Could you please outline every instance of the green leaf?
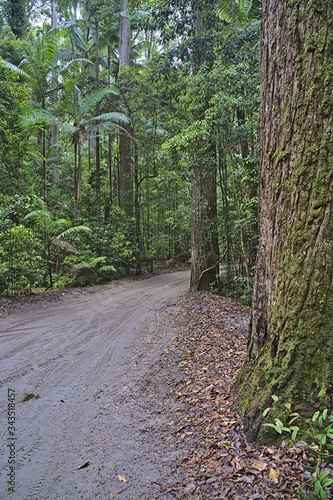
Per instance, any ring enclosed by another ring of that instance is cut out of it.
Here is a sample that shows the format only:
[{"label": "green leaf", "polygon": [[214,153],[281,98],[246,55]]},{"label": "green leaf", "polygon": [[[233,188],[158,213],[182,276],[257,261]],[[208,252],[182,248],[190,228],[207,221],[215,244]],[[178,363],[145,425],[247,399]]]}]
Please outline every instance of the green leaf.
[{"label": "green leaf", "polygon": [[310,498],[305,491],[305,490],[300,487],[297,490],[298,495],[300,496],[300,500],[310,500]]},{"label": "green leaf", "polygon": [[299,429],[299,427],[297,426],[293,426],[291,427],[290,428],[291,432],[292,430],[292,440],[295,440],[297,436]]},{"label": "green leaf", "polygon": [[328,497],[325,491],[323,491],[325,490],[321,488],[320,491],[319,495],[321,500],[328,500]]},{"label": "green leaf", "polygon": [[320,480],[322,480],[329,476],[329,472],[325,470],[323,471],[321,471],[318,476]]},{"label": "green leaf", "polygon": [[274,395],[271,396],[274,402],[278,402],[279,400],[278,396]]},{"label": "green leaf", "polygon": [[111,88],[103,88],[105,89],[100,89],[92,93],[81,107],[80,112],[80,116],[82,117],[88,111],[92,108],[106,96],[111,94],[114,95],[118,95],[118,93],[115,89]]},{"label": "green leaf", "polygon": [[314,490],[316,495],[319,496],[320,491],[322,487],[321,488],[321,484],[319,480],[316,480],[315,482],[315,486]]},{"label": "green leaf", "polygon": [[270,407],[269,407],[265,409],[262,414],[263,418],[264,416],[265,418],[271,409]]},{"label": "green leaf", "polygon": [[314,413],[312,417],[312,421],[314,422],[318,419],[320,412],[318,411]]},{"label": "green leaf", "polygon": [[88,120],[87,121],[86,123],[96,122],[101,123],[109,122],[112,123],[116,122],[125,123],[130,123],[130,119],[123,113],[117,112],[111,112],[103,114],[102,114],[92,118]]}]

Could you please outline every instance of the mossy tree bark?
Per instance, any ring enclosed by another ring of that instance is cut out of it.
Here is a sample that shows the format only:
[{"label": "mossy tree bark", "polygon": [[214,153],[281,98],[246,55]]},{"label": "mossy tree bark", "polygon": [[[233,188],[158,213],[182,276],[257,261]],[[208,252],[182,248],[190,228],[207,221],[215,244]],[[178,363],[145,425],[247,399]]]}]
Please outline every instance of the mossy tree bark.
[{"label": "mossy tree bark", "polygon": [[263,435],[261,424],[261,411],[271,403],[271,394],[277,394],[283,403],[290,402],[292,409],[311,413],[318,408],[333,405],[333,235],[333,0],[264,0],[263,4],[261,68],[261,111],[260,138],[262,154],[260,180],[260,218],[261,228],[254,287],[252,318],[249,336],[248,358],[238,380],[240,405],[249,437],[255,439]]}]

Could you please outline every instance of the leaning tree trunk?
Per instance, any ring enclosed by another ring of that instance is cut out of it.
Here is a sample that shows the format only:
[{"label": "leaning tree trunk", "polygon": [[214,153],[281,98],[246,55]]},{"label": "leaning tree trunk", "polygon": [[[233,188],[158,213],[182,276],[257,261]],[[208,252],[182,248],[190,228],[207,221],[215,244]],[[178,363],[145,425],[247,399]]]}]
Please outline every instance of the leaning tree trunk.
[{"label": "leaning tree trunk", "polygon": [[333,235],[333,14],[333,0],[264,0],[263,5],[261,68],[261,111],[260,138],[262,154],[260,178],[260,214],[261,228],[254,287],[252,318],[249,337],[248,358],[238,382],[240,386],[240,403],[249,437],[256,438],[262,436],[261,421],[262,410],[270,403],[272,394],[278,395],[283,403],[291,403],[293,410],[311,413],[321,407],[333,404]]}]

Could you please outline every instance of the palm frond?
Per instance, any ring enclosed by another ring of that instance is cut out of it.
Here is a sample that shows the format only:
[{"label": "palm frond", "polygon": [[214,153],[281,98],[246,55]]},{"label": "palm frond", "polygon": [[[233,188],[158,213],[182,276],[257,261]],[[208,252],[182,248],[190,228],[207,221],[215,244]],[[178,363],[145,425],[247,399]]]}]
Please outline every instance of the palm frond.
[{"label": "palm frond", "polygon": [[71,20],[62,23],[56,28],[61,32],[70,32],[73,39],[73,45],[79,49],[79,50],[87,53],[89,50],[89,45],[80,27],[83,23],[79,20]]},{"label": "palm frond", "polygon": [[68,236],[79,233],[80,232],[84,232],[89,233],[93,231],[89,228],[89,227],[81,225],[79,226],[73,226],[63,231],[63,232],[56,236],[56,239],[62,239],[67,237]]},{"label": "palm frond", "polygon": [[261,0],[249,0],[248,12],[250,19],[260,19],[261,17]]},{"label": "palm frond", "polygon": [[64,122],[62,122],[59,126],[59,130],[63,133],[67,135],[71,135],[75,134],[78,130],[78,127],[73,125],[66,121]]},{"label": "palm frond", "polygon": [[52,241],[52,243],[63,250],[70,252],[76,252],[77,250],[75,246],[73,244],[66,240],[54,238]]},{"label": "palm frond", "polygon": [[124,114],[120,112],[108,112],[110,113],[106,113],[93,117],[85,122],[87,123],[86,124],[96,125],[97,124],[101,124],[112,125],[116,123],[121,123],[125,124],[130,123],[130,119]]},{"label": "palm frond", "polygon": [[81,107],[80,113],[81,117],[83,117],[85,113],[91,109],[106,96],[111,94],[113,95],[117,95],[119,94],[115,89],[111,88],[103,88],[105,89],[100,89],[92,93]]},{"label": "palm frond", "polygon": [[261,0],[218,0],[217,5],[218,10],[220,17],[224,20],[229,23],[235,22],[235,21],[260,19],[261,13]]},{"label": "palm frond", "polygon": [[37,110],[23,119],[23,124],[27,125],[32,123],[43,122],[56,122],[56,116],[46,110],[40,109],[42,110]]},{"label": "palm frond", "polygon": [[[52,232],[54,233],[58,233],[62,234],[67,231],[73,227],[73,222],[67,219],[60,218],[53,221],[52,222]],[[58,234],[57,238],[59,236]]]},{"label": "palm frond", "polygon": [[27,214],[24,218],[25,222],[30,220],[32,224],[37,230],[42,231],[48,232],[49,228],[50,225],[52,221],[49,212],[45,210],[39,209],[41,210],[35,210]]},{"label": "palm frond", "polygon": [[0,62],[3,63],[6,68],[16,72],[17,73],[26,78],[29,78],[29,75],[21,68],[13,64],[8,61],[1,58],[0,57]]},{"label": "palm frond", "polygon": [[62,74],[68,71],[71,67],[77,65],[75,64],[84,63],[82,62],[92,65],[94,64],[88,59],[84,58],[76,58],[69,61],[63,66],[61,68],[59,72],[61,74]]}]

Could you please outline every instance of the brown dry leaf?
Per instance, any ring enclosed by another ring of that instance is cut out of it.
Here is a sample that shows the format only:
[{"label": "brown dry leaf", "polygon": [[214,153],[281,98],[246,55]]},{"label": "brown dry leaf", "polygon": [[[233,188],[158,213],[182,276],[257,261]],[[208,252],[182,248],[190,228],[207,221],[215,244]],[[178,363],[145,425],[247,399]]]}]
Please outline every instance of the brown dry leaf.
[{"label": "brown dry leaf", "polygon": [[184,493],[189,494],[194,492],[196,488],[196,485],[193,483],[189,483],[184,489]]},{"label": "brown dry leaf", "polygon": [[278,483],[279,473],[278,469],[270,468],[269,472],[269,476],[272,481],[276,484]]},{"label": "brown dry leaf", "polygon": [[238,500],[249,498],[268,498],[290,498],[290,491],[295,491],[304,478],[302,450],[293,451],[285,445],[277,449],[248,443],[244,431],[243,424],[233,408],[237,395],[232,385],[243,364],[246,353],[248,310],[230,299],[206,293],[200,293],[184,300],[180,305],[181,311],[174,312],[174,326],[176,334],[170,353],[178,353],[176,357],[164,354],[156,368],[160,385],[167,387],[169,397],[176,409],[166,414],[169,422],[175,421],[174,426],[168,427],[168,442],[183,449],[184,453],[175,464],[175,470],[170,479],[173,483],[171,490],[169,480],[167,486],[175,498],[189,497],[193,500],[213,498],[232,498]]},{"label": "brown dry leaf", "polygon": [[118,475],[118,480],[122,482],[125,482],[126,484],[127,480],[126,477],[122,476],[123,475]]},{"label": "brown dry leaf", "polygon": [[261,460],[257,460],[257,459],[252,461],[251,466],[255,469],[259,471],[262,471],[267,469],[267,463]]},{"label": "brown dry leaf", "polygon": [[248,476],[244,475],[240,477],[235,480],[234,479],[234,483],[244,482],[248,484],[252,484],[253,482],[253,480]]},{"label": "brown dry leaf", "polygon": [[112,499],[116,498],[116,492],[115,491],[111,491],[109,495],[109,498],[113,498]]}]

